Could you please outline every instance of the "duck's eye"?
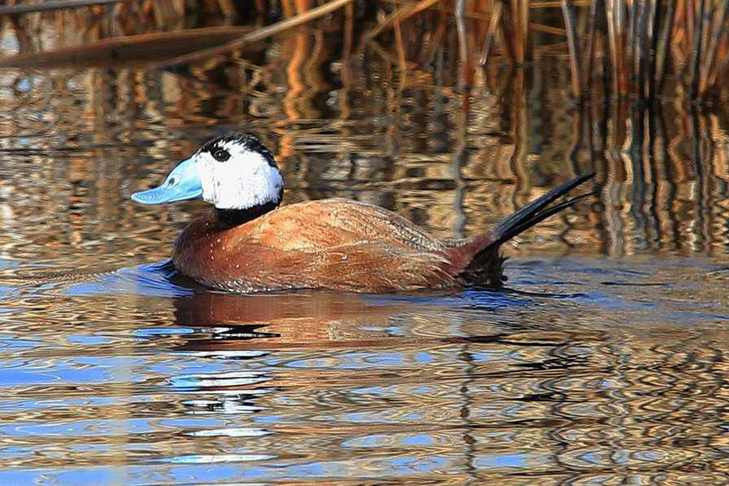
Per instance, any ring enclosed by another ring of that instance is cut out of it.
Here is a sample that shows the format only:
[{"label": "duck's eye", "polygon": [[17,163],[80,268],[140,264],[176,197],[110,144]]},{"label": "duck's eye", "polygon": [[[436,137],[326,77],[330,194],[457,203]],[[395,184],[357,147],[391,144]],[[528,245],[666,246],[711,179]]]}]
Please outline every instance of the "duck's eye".
[{"label": "duck's eye", "polygon": [[176,181],[177,180],[173,177],[170,177],[168,180],[168,185],[174,185]]},{"label": "duck's eye", "polygon": [[221,148],[216,148],[218,149],[213,150],[212,155],[215,159],[215,160],[219,162],[223,162],[227,161],[230,157],[230,153],[226,150]]}]

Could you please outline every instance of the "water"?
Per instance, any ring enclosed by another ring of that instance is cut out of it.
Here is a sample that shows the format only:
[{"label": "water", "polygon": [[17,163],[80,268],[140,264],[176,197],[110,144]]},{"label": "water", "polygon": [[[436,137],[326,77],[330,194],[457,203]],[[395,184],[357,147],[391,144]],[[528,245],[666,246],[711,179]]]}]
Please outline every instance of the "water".
[{"label": "water", "polygon": [[[183,484],[322,479],[351,482],[398,480],[462,482],[469,479],[528,484],[537,477],[551,483],[573,478],[577,483],[617,479],[712,483],[724,474],[726,462],[725,436],[727,309],[721,274],[706,274],[716,266],[706,260],[670,261],[658,268],[651,262],[607,262],[569,258],[519,261],[509,267],[515,291],[500,293],[467,291],[450,294],[410,296],[364,296],[311,292],[283,295],[240,296],[208,292],[195,293],[167,284],[159,267],[141,266],[98,278],[94,283],[23,291],[3,299],[0,342],[2,409],[1,484],[113,484]],[[560,294],[539,295],[549,289]]]},{"label": "water", "polygon": [[[531,67],[526,78],[504,78],[503,91],[491,89],[489,78],[478,79],[467,96],[456,91],[450,70],[414,73],[404,90],[381,61],[356,62],[350,79],[320,57],[295,66],[286,53],[301,46],[295,36],[276,39],[265,63],[222,65],[187,73],[137,68],[0,72],[0,152],[0,465],[0,484],[85,484],[366,483],[619,484],[720,484],[728,474],[726,373],[729,353],[729,262],[726,118],[720,113],[689,113],[668,105],[643,115],[664,122],[643,141],[612,129],[632,120],[609,118],[592,126],[587,111],[571,105],[564,91],[568,66],[552,62]],[[192,202],[158,209],[131,204],[129,193],[156,183],[199,142],[235,126],[259,131],[276,153],[287,181],[286,202],[342,195],[391,208],[444,238],[474,234],[574,173],[597,170],[597,199],[547,222],[506,247],[509,282],[504,292],[464,291],[379,296],[313,292],[244,296],[205,291],[173,276],[167,261],[175,235],[202,205]]]}]

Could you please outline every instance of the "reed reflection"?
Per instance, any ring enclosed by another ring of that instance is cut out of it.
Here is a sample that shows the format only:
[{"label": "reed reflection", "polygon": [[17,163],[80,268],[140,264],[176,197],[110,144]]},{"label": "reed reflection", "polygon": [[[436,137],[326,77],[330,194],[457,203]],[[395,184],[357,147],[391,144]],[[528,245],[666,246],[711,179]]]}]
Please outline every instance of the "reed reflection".
[{"label": "reed reflection", "polygon": [[[615,62],[593,57],[594,77],[561,61],[566,50],[547,10],[500,2],[459,2],[467,35],[458,35],[452,12],[439,5],[418,14],[411,4],[388,4],[387,17],[369,2],[357,2],[336,15],[237,52],[167,69],[118,61],[90,70],[67,62],[0,71],[0,154],[1,361],[0,484],[115,481],[125,484],[300,481],[529,484],[534,483],[605,483],[718,484],[726,478],[727,268],[729,249],[729,119],[722,103],[691,105],[664,65],[653,70],[668,96],[634,103],[620,95],[629,91],[632,66],[625,21],[596,24],[606,9],[593,9],[572,27],[593,29],[597,45],[613,30],[606,52]],[[444,238],[475,234],[573,174],[597,171],[599,202],[548,221],[507,248],[509,255],[523,256],[506,265],[512,291],[494,294],[468,291],[447,295],[382,297],[305,293],[290,295],[240,296],[172,288],[157,266],[134,266],[166,259],[175,236],[200,207],[193,202],[159,210],[132,206],[128,194],[155,182],[204,139],[232,129],[257,131],[274,150],[287,180],[286,202],[342,195],[392,208]],[[114,36],[236,22],[234,4],[214,0],[198,18],[188,17],[178,1],[118,2],[117,16],[99,16],[88,10],[22,18],[3,37],[27,54]],[[237,20],[263,25],[307,10],[313,2],[282,2],[280,12],[259,1]],[[726,98],[721,57],[705,66],[701,90],[715,85],[717,101]],[[677,31],[702,20],[689,4],[678,13]],[[530,27],[531,41],[501,42],[500,33]],[[688,56],[692,34],[660,58]],[[59,28],[57,39],[33,37],[50,24]],[[712,33],[706,39],[720,57],[725,48]],[[489,59],[483,69],[474,62],[483,51]]]},{"label": "reed reflection", "polygon": [[[601,252],[616,256],[650,252],[727,254],[727,157],[723,116],[664,104],[638,104],[613,110],[614,103],[581,105],[569,110],[564,93],[549,81],[555,66],[534,66],[531,76],[513,84],[510,72],[501,73],[510,88],[500,95],[474,91],[468,96],[447,96],[448,87],[413,81],[411,87],[395,96],[387,89],[347,86],[349,100],[360,105],[343,120],[335,104],[325,113],[301,113],[274,89],[257,94],[251,104],[243,104],[238,94],[220,92],[205,80],[143,72],[88,71],[74,76],[95,89],[63,94],[76,97],[78,103],[44,104],[42,91],[53,88],[55,73],[37,76],[32,90],[20,96],[5,94],[4,99],[12,109],[4,115],[8,136],[1,142],[8,155],[4,173],[15,181],[8,189],[31,192],[32,181],[18,176],[31,158],[54,187],[54,199],[68,193],[72,206],[87,209],[75,225],[118,220],[130,207],[113,202],[124,199],[128,191],[156,178],[203,139],[230,128],[242,127],[263,133],[281,161],[288,188],[288,202],[339,195],[366,200],[395,209],[445,237],[478,232],[574,172],[598,171],[601,204],[544,224],[520,240],[520,248]],[[328,104],[329,93],[303,85],[317,105]],[[69,177],[94,189],[72,195],[66,182]],[[51,205],[34,214],[50,220],[56,206]],[[55,120],[52,130],[33,113],[40,112]],[[245,112],[265,105],[266,119]],[[120,193],[104,182],[109,176],[119,180]],[[125,219],[129,232],[143,230],[135,221]],[[45,135],[32,138],[32,149],[25,148],[27,132]],[[371,64],[369,76],[387,75]],[[194,126],[198,123],[221,125],[216,129]],[[18,200],[10,209],[23,211]],[[548,100],[549,105],[531,103],[536,100]],[[150,215],[143,211],[141,223]],[[391,121],[379,123],[383,115]]]},{"label": "reed reflection", "polygon": [[[729,400],[720,391],[726,354],[720,345],[726,333],[719,327],[687,333],[659,323],[646,333],[635,332],[628,323],[615,329],[605,325],[593,311],[544,315],[538,310],[525,313],[509,306],[490,314],[404,300],[381,301],[361,296],[316,294],[248,297],[219,294],[201,294],[175,302],[175,321],[180,325],[215,329],[211,339],[190,335],[177,350],[239,363],[237,373],[213,374],[187,384],[207,393],[220,393],[217,405],[208,405],[208,414],[245,411],[247,419],[239,419],[231,430],[266,430],[247,441],[253,450],[265,450],[278,458],[278,466],[293,470],[304,461],[318,463],[336,477],[339,454],[345,454],[361,478],[376,473],[395,478],[401,473],[394,464],[405,459],[419,465],[408,473],[425,479],[436,473],[425,465],[434,461],[459,480],[493,481],[537,474],[546,478],[588,482],[603,470],[606,478],[617,479],[670,477],[675,482],[716,477],[724,468],[710,438],[719,435],[723,425],[717,413]],[[373,462],[372,452],[377,450],[378,462]]]}]

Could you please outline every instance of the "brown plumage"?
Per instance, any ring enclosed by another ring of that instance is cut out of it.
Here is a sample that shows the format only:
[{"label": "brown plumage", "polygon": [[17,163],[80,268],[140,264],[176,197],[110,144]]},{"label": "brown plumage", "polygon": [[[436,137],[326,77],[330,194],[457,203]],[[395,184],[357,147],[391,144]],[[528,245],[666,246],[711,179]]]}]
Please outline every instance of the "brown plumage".
[{"label": "brown plumage", "polygon": [[171,172],[162,185],[133,195],[131,199],[144,204],[157,204],[201,197],[214,205],[216,209],[191,223],[177,239],[172,262],[181,273],[208,287],[246,293],[293,289],[322,289],[378,293],[478,286],[497,288],[503,284],[503,258],[498,253],[501,244],[550,216],[574,204],[588,195],[578,196],[557,204],[552,203],[593,176],[589,175],[579,177],[556,188],[517,211],[488,232],[469,239],[441,241],[395,213],[372,205],[344,199],[330,199],[294,204],[279,208],[284,184],[272,153],[253,135],[234,133],[208,142]]},{"label": "brown plumage", "polygon": [[585,176],[565,184],[526,207],[527,211],[517,213],[489,233],[462,241],[446,242],[439,240],[399,215],[374,205],[338,198],[299,203],[281,207],[241,224],[231,226],[215,210],[192,222],[182,233],[176,243],[173,258],[174,265],[180,272],[209,287],[247,293],[291,289],[328,289],[345,291],[379,293],[474,286],[497,288],[502,285],[502,258],[498,251],[500,244],[552,214],[577,202],[581,197],[544,209],[551,202],[592,176]]}]

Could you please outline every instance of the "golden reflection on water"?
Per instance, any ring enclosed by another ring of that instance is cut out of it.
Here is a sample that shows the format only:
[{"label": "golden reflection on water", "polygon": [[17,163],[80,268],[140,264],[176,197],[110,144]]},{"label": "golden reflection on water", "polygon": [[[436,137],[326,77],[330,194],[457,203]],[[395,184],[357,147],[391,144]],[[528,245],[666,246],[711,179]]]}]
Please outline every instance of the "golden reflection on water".
[{"label": "golden reflection on water", "polygon": [[[568,249],[617,256],[648,252],[727,254],[727,161],[725,129],[716,115],[681,111],[661,104],[639,114],[646,126],[660,124],[637,143],[634,135],[619,140],[608,127],[614,120],[594,124],[586,110],[569,108],[560,88],[547,82],[561,67],[534,65],[533,77],[544,77],[531,91],[517,85],[498,95],[489,91],[486,76],[466,97],[426,80],[394,94],[375,63],[357,79],[373,77],[379,82],[345,87],[350,106],[346,120],[337,97],[343,90],[313,89],[298,78],[286,92],[269,83],[266,91],[231,93],[200,77],[180,77],[156,71],[91,71],[80,73],[6,73],[2,100],[9,107],[1,122],[6,136],[0,143],[6,155],[4,219],[65,219],[66,245],[92,244],[90,234],[112,236],[120,220],[132,234],[156,226],[168,239],[178,229],[149,220],[187,215],[187,209],[149,210],[123,203],[131,191],[156,183],[174,162],[194,150],[200,141],[231,128],[257,131],[269,142],[283,167],[288,187],[286,202],[340,195],[370,201],[396,210],[445,237],[455,234],[474,234],[569,176],[594,169],[598,175],[599,203],[549,221],[517,241],[522,248],[564,251]],[[309,97],[328,109],[318,111],[298,98],[296,103],[287,102],[291,92],[306,87]],[[15,225],[18,239],[39,238],[22,234],[27,225]],[[84,204],[95,218],[76,217]],[[548,105],[526,103],[527,98],[549,100]],[[11,91],[8,86],[24,86],[24,92]],[[145,253],[159,257],[161,252],[145,248]],[[109,253],[121,253],[116,245]]]},{"label": "golden reflection on water", "polygon": [[[170,299],[138,294],[15,299],[5,301],[2,338],[3,384],[10,393],[2,401],[3,469],[0,480],[65,479],[77,482],[94,470],[109,482],[215,482],[244,477],[260,481],[306,478],[393,480],[497,481],[523,485],[537,477],[546,482],[657,481],[668,484],[713,483],[726,473],[723,411],[729,398],[724,390],[727,332],[719,322],[675,326],[670,309],[639,316],[627,301],[608,317],[605,305],[620,303],[620,290],[606,298],[562,299],[476,292],[403,298],[316,293],[252,296],[205,293]],[[671,289],[655,292],[653,302],[671,301]],[[584,284],[584,288],[599,288],[604,271]]]},{"label": "golden reflection on water", "polygon": [[[729,212],[726,116],[721,110],[701,111],[670,103],[643,108],[611,103],[576,105],[567,97],[569,67],[550,58],[515,73],[496,68],[475,72],[469,91],[458,90],[456,53],[429,44],[430,65],[409,70],[405,80],[374,46],[356,55],[330,39],[327,29],[306,28],[273,40],[261,58],[203,63],[184,70],[113,69],[0,72],[0,153],[0,383],[6,394],[0,402],[0,484],[41,482],[123,484],[322,480],[352,483],[394,481],[602,484],[633,482],[715,484],[726,476],[727,268]],[[338,195],[373,202],[401,213],[443,237],[475,234],[564,179],[592,170],[597,171],[597,199],[540,225],[506,249],[518,258],[506,267],[514,292],[367,297],[318,293],[245,297],[178,288],[157,268],[132,266],[166,259],[175,235],[200,205],[195,203],[146,209],[130,203],[130,192],[159,182],[172,165],[210,136],[231,129],[256,130],[271,146],[285,172],[288,202]],[[50,278],[71,269],[98,275]]]}]

